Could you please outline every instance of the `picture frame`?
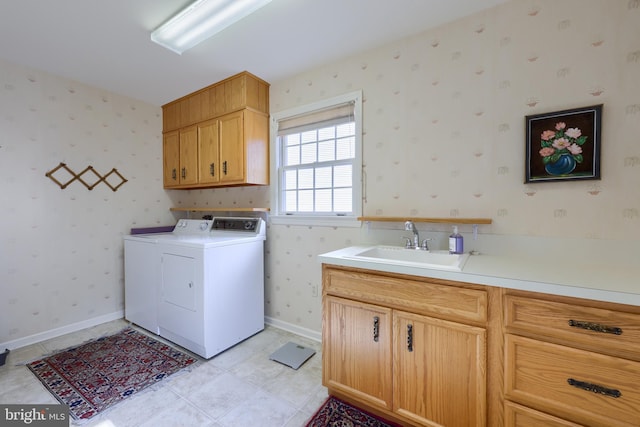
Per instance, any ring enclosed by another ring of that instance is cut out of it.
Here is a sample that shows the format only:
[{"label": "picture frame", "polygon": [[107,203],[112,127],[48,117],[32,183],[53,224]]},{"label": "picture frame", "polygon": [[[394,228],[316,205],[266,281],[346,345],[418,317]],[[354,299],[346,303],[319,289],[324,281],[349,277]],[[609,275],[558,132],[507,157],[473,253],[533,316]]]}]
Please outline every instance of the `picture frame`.
[{"label": "picture frame", "polygon": [[601,180],[600,171],[602,104],[591,106],[525,116],[525,122],[526,132],[525,183],[547,182],[573,180]]}]

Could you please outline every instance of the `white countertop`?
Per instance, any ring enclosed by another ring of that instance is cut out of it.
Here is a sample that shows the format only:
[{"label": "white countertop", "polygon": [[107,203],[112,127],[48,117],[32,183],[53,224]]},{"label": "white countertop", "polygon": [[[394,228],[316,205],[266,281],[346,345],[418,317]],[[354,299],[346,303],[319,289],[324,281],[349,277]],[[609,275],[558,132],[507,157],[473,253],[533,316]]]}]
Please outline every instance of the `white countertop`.
[{"label": "white countertop", "polygon": [[605,262],[596,257],[560,258],[536,255],[498,255],[482,254],[469,256],[461,271],[451,271],[396,265],[346,258],[372,246],[353,246],[319,255],[319,261],[323,263],[358,268],[471,283],[581,298],[640,306],[640,262],[632,264],[623,259],[618,263],[610,259]]}]

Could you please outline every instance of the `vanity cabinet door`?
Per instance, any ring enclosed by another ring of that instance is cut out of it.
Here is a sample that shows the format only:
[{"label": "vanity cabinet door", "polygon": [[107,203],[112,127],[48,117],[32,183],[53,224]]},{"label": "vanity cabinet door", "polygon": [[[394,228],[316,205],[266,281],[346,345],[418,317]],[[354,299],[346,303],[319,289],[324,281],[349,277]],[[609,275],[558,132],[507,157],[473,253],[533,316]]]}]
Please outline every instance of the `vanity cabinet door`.
[{"label": "vanity cabinet door", "polygon": [[348,394],[352,397],[380,408],[391,410],[392,396],[392,339],[391,310],[384,307],[328,296],[324,299],[323,344],[323,385]]},{"label": "vanity cabinet door", "polygon": [[393,388],[394,412],[421,425],[455,427],[481,427],[486,425],[486,329],[410,313],[394,311],[394,369]]}]

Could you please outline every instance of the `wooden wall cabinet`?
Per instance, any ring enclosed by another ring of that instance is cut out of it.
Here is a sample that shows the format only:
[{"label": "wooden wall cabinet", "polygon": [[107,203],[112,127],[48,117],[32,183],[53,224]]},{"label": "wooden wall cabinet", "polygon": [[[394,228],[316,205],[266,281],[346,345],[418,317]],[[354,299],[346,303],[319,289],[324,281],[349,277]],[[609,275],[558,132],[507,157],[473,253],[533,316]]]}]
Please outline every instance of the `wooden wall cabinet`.
[{"label": "wooden wall cabinet", "polygon": [[197,149],[199,154],[197,159],[198,175],[197,186],[240,185],[246,184],[257,185],[267,185],[269,174],[269,147],[263,136],[268,130],[268,116],[245,109],[197,124]]},{"label": "wooden wall cabinet", "polygon": [[189,186],[198,183],[198,175],[197,164],[198,160],[197,129],[194,125],[183,129],[170,132],[163,135],[163,182],[165,187]]},{"label": "wooden wall cabinet", "polygon": [[405,425],[454,426],[487,426],[486,381],[486,348],[487,294],[484,289],[440,284],[429,281],[382,275],[367,271],[347,269],[323,265],[323,384],[341,397],[346,397]]},{"label": "wooden wall cabinet", "polygon": [[269,168],[268,83],[246,72],[237,75],[179,99],[163,106],[163,127],[164,187],[181,189],[244,185],[269,185]]}]

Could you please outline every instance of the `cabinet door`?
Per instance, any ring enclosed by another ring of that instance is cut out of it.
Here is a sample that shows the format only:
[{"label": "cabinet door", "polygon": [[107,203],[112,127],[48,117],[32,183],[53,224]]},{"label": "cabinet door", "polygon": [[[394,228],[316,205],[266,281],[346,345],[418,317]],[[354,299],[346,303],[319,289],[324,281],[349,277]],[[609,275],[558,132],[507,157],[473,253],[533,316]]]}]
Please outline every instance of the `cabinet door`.
[{"label": "cabinet door", "polygon": [[243,112],[240,111],[223,116],[219,118],[220,156],[220,160],[222,169],[221,182],[242,182],[245,178],[245,172],[244,168],[245,154],[244,134],[243,127],[244,123]]},{"label": "cabinet door", "polygon": [[180,146],[179,131],[174,131],[164,134],[163,139],[163,183],[164,187],[173,187],[179,185],[180,152]]},{"label": "cabinet door", "polygon": [[465,427],[470,426],[481,427],[486,425],[486,335],[485,329],[418,315],[395,311],[394,316],[394,365],[393,408],[395,412],[421,424],[430,426]]},{"label": "cabinet door", "polygon": [[163,111],[163,132],[169,132],[167,131],[177,130],[180,126],[181,115],[180,106],[181,106],[179,102],[173,102],[162,107]]},{"label": "cabinet door", "polygon": [[391,326],[391,310],[383,307],[327,296],[324,301],[323,346],[323,385],[344,392],[366,403],[385,409],[391,410],[392,397]]},{"label": "cabinet door", "polygon": [[218,121],[214,119],[203,122],[198,125],[198,141],[199,163],[199,171],[198,173],[199,183],[217,183],[220,179],[221,169],[218,155],[219,153],[219,130]]},{"label": "cabinet door", "polygon": [[198,174],[197,129],[196,125],[180,130],[180,175],[179,180],[181,185],[189,185],[197,183],[198,179],[197,172]]}]

